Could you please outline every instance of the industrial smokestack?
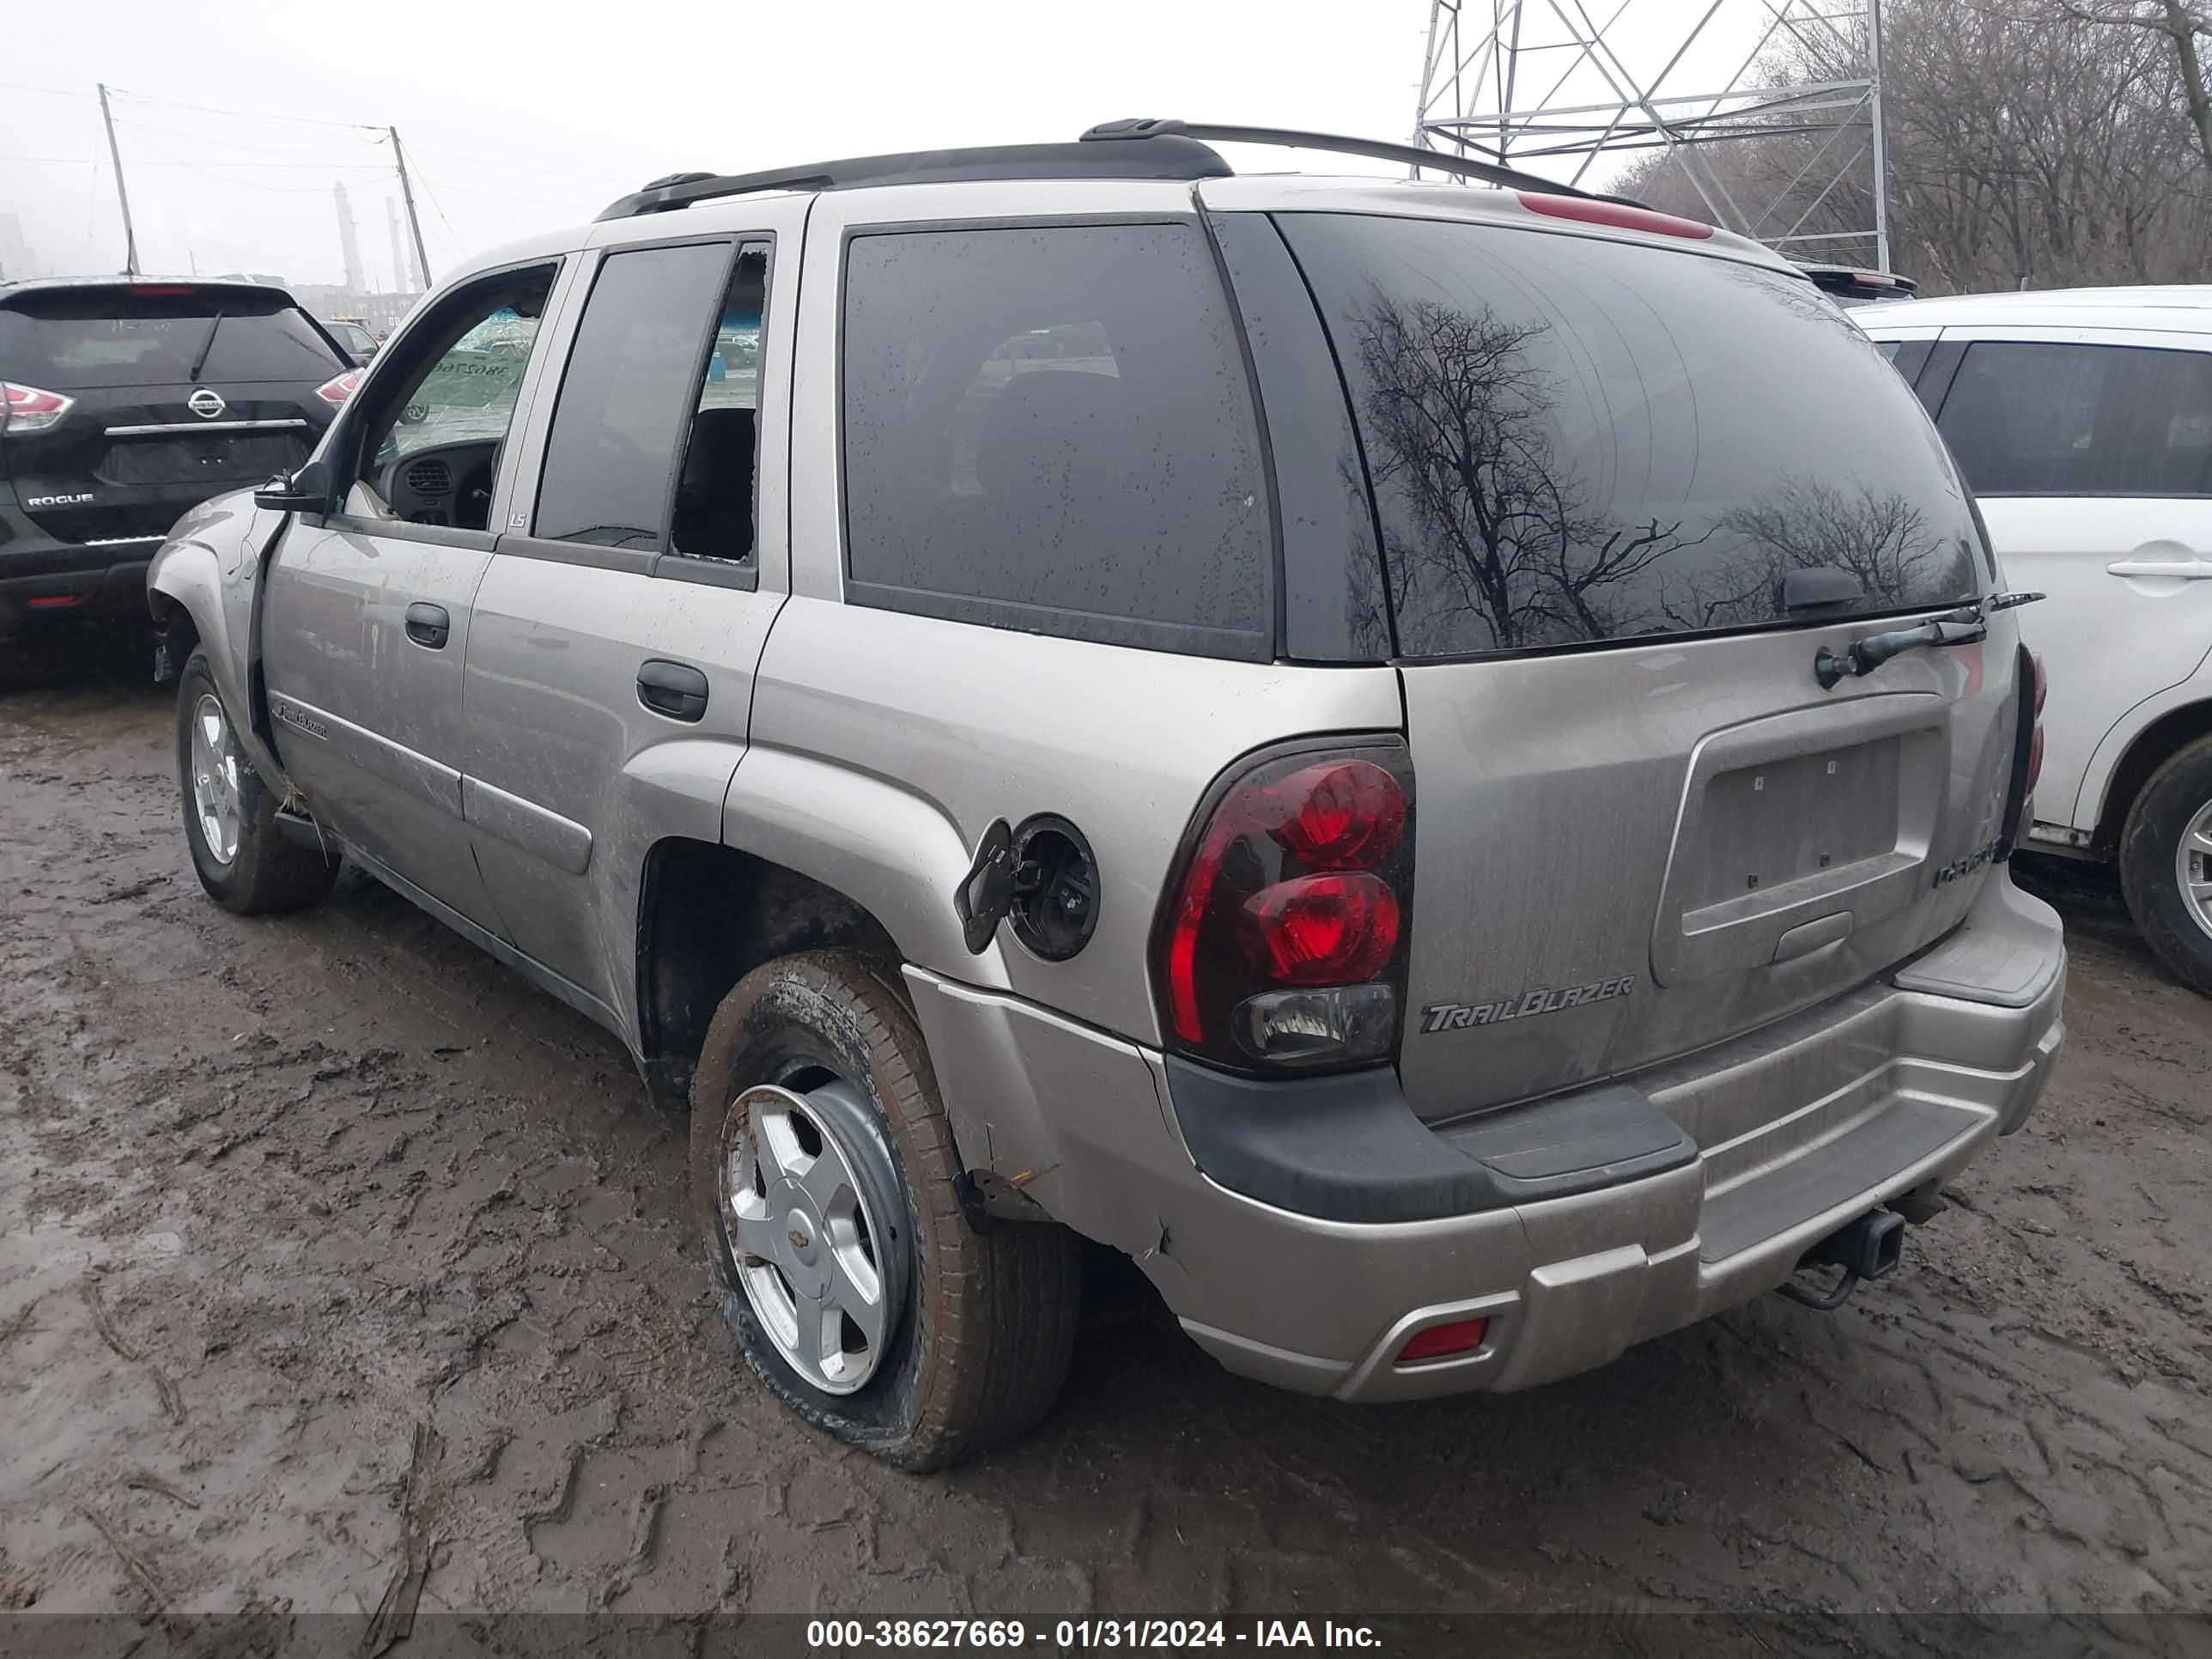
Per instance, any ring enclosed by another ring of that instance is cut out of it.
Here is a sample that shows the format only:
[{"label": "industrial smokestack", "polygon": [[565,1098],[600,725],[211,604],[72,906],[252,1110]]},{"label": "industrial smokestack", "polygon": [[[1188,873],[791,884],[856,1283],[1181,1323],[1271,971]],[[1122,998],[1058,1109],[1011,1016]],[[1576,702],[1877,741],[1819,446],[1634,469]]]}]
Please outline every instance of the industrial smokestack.
[{"label": "industrial smokestack", "polygon": [[343,181],[333,185],[334,199],[337,218],[344,274],[344,284],[349,293],[363,294],[367,288],[358,243],[356,222]]},{"label": "industrial smokestack", "polygon": [[392,262],[393,290],[398,292],[413,291],[410,283],[396,205],[391,198],[386,197],[386,204]]}]

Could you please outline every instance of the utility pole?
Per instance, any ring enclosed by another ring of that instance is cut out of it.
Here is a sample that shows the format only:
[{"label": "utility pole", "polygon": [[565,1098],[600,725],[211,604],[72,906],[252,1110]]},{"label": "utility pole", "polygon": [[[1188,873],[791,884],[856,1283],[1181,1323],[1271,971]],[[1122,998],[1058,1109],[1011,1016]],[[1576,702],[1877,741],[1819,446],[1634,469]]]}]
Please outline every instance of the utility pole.
[{"label": "utility pole", "polygon": [[1871,155],[1877,270],[1891,270],[1887,193],[1887,153],[1882,94],[1883,77],[1880,0],[1867,0],[1869,103],[1871,128]]},{"label": "utility pole", "polygon": [[429,283],[429,273],[422,237],[400,138],[395,125],[386,129],[394,153],[413,244],[417,292],[427,292]]},{"label": "utility pole", "polygon": [[113,167],[126,244],[125,275],[135,276],[139,273],[134,230],[114,126],[110,110],[107,88],[101,82],[97,88],[100,105]]}]

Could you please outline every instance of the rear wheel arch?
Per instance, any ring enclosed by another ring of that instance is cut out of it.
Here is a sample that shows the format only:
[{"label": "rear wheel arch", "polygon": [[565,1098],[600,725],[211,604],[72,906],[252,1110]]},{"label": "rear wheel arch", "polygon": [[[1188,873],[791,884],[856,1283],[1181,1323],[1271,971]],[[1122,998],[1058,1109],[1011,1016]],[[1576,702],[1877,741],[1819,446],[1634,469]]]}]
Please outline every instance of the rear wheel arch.
[{"label": "rear wheel arch", "polygon": [[896,942],[872,911],[844,892],[799,870],[722,843],[670,836],[653,844],[642,863],[636,932],[636,974],[640,1054],[654,1100],[674,1109],[687,1103],[693,1070],[713,1017],[732,988],[751,970],[778,957],[802,951],[846,947],[899,954]]},{"label": "rear wheel arch", "polygon": [[2203,901],[2204,884],[2212,878],[2212,854],[2206,851],[2207,818],[2212,816],[2212,734],[2191,741],[2167,757],[2138,793],[2124,822],[2117,857],[2124,895],[2139,932],[2176,976],[2197,993],[2212,997],[2212,912]]},{"label": "rear wheel arch", "polygon": [[2107,778],[2092,843],[2097,853],[2107,857],[2116,855],[2132,808],[2151,779],[2178,752],[2212,733],[2212,698],[2184,705],[2153,720],[2130,741]]}]

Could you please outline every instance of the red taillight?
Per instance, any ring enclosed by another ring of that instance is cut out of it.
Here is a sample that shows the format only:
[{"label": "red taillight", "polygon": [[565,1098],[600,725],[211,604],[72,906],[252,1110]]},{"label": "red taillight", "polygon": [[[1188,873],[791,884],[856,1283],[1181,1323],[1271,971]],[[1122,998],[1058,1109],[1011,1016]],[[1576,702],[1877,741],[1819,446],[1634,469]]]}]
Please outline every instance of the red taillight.
[{"label": "red taillight", "polygon": [[1217,782],[1198,816],[1154,934],[1155,976],[1172,1045],[1183,1053],[1233,1067],[1348,1064],[1385,1058],[1398,1041],[1407,945],[1404,921],[1411,890],[1412,770],[1402,741],[1393,738],[1261,755]]},{"label": "red taillight", "polygon": [[74,399],[64,395],[15,383],[0,382],[0,394],[4,394],[4,414],[0,414],[0,429],[19,433],[41,430],[56,423],[73,407]]},{"label": "red taillight", "polygon": [[2032,799],[2044,764],[2045,741],[2041,720],[2049,689],[2041,656],[2022,646],[2016,651],[2016,678],[2020,695],[2014,708],[2015,738],[2012,773],[2006,801],[1999,857],[2008,858],[2032,821]]},{"label": "red taillight", "polygon": [[135,297],[173,297],[188,295],[198,291],[187,284],[137,284],[131,287],[127,291]]},{"label": "red taillight", "polygon": [[1473,1352],[1480,1346],[1486,1334],[1487,1319],[1480,1317],[1429,1327],[1410,1338],[1399,1351],[1395,1362],[1401,1364]]},{"label": "red taillight", "polygon": [[1380,878],[1365,871],[1302,877],[1270,885],[1247,901],[1238,915],[1238,929],[1249,958],[1276,984],[1285,986],[1330,985],[1366,981],[1381,970],[1395,948],[1400,929],[1400,908],[1395,894]]},{"label": "red taillight", "polygon": [[2045,735],[2041,722],[2048,693],[2048,682],[2041,654],[2032,651],[2026,653],[2026,659],[2031,668],[2033,680],[2033,727],[2026,775],[2025,795],[2031,798],[2039,781],[2045,756]]},{"label": "red taillight", "polygon": [[82,596],[76,593],[62,593],[31,597],[26,602],[27,608],[39,609],[64,608],[76,604]]},{"label": "red taillight", "polygon": [[1642,207],[1591,198],[1573,197],[1533,191],[1520,191],[1516,193],[1522,205],[1533,211],[1568,220],[1697,240],[1709,239],[1714,233],[1711,225]]},{"label": "red taillight", "polygon": [[1282,832],[1292,851],[1308,864],[1328,869],[1360,868],[1387,855],[1395,848],[1405,826],[1405,798],[1392,774],[1370,761],[1352,759],[1322,763],[1301,769],[1275,788],[1278,797],[1297,804],[1282,825]]},{"label": "red taillight", "polygon": [[316,388],[316,395],[335,408],[343,405],[358,387],[365,371],[357,368],[342,374]]}]

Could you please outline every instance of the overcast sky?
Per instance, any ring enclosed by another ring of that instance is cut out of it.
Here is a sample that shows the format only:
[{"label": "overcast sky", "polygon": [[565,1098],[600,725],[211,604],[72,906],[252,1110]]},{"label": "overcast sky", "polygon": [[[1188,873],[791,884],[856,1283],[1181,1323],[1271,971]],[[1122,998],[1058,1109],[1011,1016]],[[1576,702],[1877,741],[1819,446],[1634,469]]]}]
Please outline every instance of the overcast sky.
[{"label": "overcast sky", "polygon": [[[39,264],[61,273],[121,269],[121,228],[93,86],[110,85],[144,270],[269,271],[296,283],[336,282],[342,272],[332,182],[346,183],[372,286],[389,287],[393,263],[385,202],[397,192],[382,126],[397,124],[406,145],[434,276],[471,252],[549,226],[580,221],[653,176],[683,168],[733,171],[890,149],[1072,137],[1096,121],[1127,114],[1173,115],[1407,139],[1419,88],[1430,0],[1103,0],[1056,5],[981,0],[815,0],[810,4],[740,0],[371,0],[351,5],[264,0],[1,0],[0,97],[10,115],[0,140],[0,213],[16,213]],[[1704,3],[1629,0],[1614,42],[1645,73],[1671,55]],[[1746,16],[1677,71],[1673,84],[1688,91],[1724,82],[1755,34],[1759,0],[1725,0]],[[1261,152],[1234,158],[1262,167],[1292,164]]]}]

